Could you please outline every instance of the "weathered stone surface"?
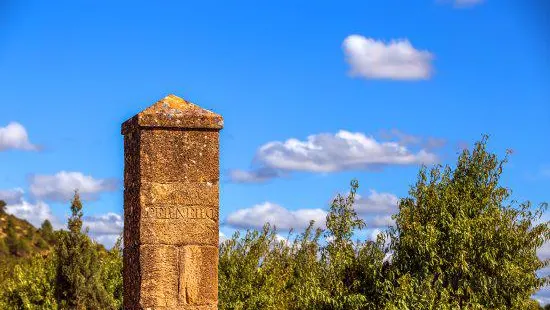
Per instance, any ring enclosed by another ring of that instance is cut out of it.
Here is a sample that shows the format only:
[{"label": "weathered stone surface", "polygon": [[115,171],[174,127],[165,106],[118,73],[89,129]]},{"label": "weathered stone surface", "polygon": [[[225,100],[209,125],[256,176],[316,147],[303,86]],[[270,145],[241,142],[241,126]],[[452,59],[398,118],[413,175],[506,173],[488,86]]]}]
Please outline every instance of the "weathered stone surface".
[{"label": "weathered stone surface", "polygon": [[139,262],[141,269],[140,305],[144,307],[161,306],[170,307],[174,307],[178,305],[178,283],[179,279],[178,254],[178,250],[175,246],[159,245],[141,245],[140,250]]},{"label": "weathered stone surface", "polygon": [[128,310],[217,310],[217,305],[201,305],[197,306],[189,305],[177,305],[179,306],[171,307],[156,306],[152,307],[143,307],[139,306],[133,307],[126,307],[123,309]]},{"label": "weathered stone surface", "polygon": [[134,236],[139,236],[140,204],[139,204],[141,184],[140,159],[140,132],[132,132],[124,137],[124,215],[124,243],[125,247],[130,247],[136,245],[137,238]]},{"label": "weathered stone surface", "polygon": [[219,225],[219,131],[223,125],[222,117],[212,112],[205,110],[178,97],[170,95],[132,118],[122,125],[125,153],[124,186],[124,309],[167,309],[212,310],[217,309],[217,276]]},{"label": "weathered stone surface", "polygon": [[[179,252],[180,279],[179,294],[179,298],[180,304],[198,305],[213,304],[217,304],[218,288],[218,276],[217,272],[218,258],[218,246],[197,246],[193,245],[180,247]],[[217,266],[214,268],[211,266]]]},{"label": "weathered stone surface", "polygon": [[220,130],[223,126],[223,118],[219,115],[207,110],[203,109],[192,103],[174,95],[168,95],[140,113],[122,124],[122,134],[125,135],[129,132],[141,128],[155,127],[168,128],[184,128],[211,129]]},{"label": "weathered stone surface", "polygon": [[169,183],[145,182],[141,184],[141,194],[140,199],[142,205],[163,204],[168,204],[184,206],[193,205],[219,206],[219,188],[218,181],[193,182],[187,181],[177,183],[173,182]]},{"label": "weathered stone surface", "polygon": [[123,301],[126,309],[138,309],[139,305],[140,291],[141,280],[139,258],[140,258],[139,251],[139,246],[124,246],[123,253],[123,284],[124,296]]},{"label": "weathered stone surface", "polygon": [[154,130],[142,130],[140,140],[141,174],[144,179],[160,183],[181,182],[215,182],[219,180],[219,133],[215,131],[161,130],[156,129]]},{"label": "weathered stone surface", "polygon": [[188,245],[192,244],[203,245],[217,245],[219,238],[219,225],[217,220],[212,220],[207,218],[197,219],[185,219],[155,218],[142,219],[140,226],[139,241],[140,244],[157,244],[182,245]]}]

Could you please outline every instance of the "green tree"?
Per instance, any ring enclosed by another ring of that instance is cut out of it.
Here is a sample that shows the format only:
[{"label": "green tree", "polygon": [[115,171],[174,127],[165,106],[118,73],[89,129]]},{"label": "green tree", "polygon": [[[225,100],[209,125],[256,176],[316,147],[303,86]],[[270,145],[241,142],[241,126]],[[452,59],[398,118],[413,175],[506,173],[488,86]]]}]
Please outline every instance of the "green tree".
[{"label": "green tree", "polygon": [[57,309],[57,302],[54,295],[55,277],[55,261],[50,257],[44,258],[37,256],[26,260],[20,264],[15,265],[12,276],[3,283],[0,293],[0,309],[37,309]]},{"label": "green tree", "polygon": [[6,212],[6,202],[2,200],[0,200],[0,214],[5,214]]},{"label": "green tree", "polygon": [[317,307],[321,309],[361,309],[366,307],[367,301],[366,296],[361,293],[361,286],[365,284],[360,277],[360,266],[358,266],[357,253],[362,244],[355,244],[352,239],[354,234],[365,227],[364,221],[359,218],[354,208],[356,192],[359,186],[357,180],[352,180],[349,194],[345,197],[339,194],[333,201],[326,217],[326,230],[324,234],[327,244],[322,250],[322,263],[323,267],[322,278],[322,283],[331,283],[325,286],[328,296]]},{"label": "green tree", "polygon": [[49,243],[53,243],[55,240],[55,236],[53,227],[51,223],[47,218],[42,224],[39,230],[39,232],[42,237],[45,241]]},{"label": "green tree", "polygon": [[358,182],[352,180],[350,192],[347,196],[338,195],[332,204],[326,219],[327,230],[315,229],[313,220],[304,232],[294,238],[291,232],[285,240],[278,237],[276,229],[267,223],[261,231],[249,230],[243,237],[238,232],[229,240],[225,241],[220,247],[219,284],[220,309],[289,309],[293,310],[342,309],[369,309],[383,301],[383,268],[385,253],[383,239],[359,243],[352,242],[352,238],[355,231],[362,229],[365,225],[353,209]]},{"label": "green tree", "polygon": [[510,191],[499,184],[501,174],[508,155],[502,161],[486,150],[487,137],[484,137],[471,152],[464,150],[458,160],[456,168],[435,166],[428,172],[426,168],[421,169],[417,182],[411,189],[407,198],[400,200],[399,213],[394,216],[396,224],[391,236],[393,255],[392,262],[395,273],[394,300],[389,303],[393,307],[401,309],[525,309],[531,304],[530,297],[547,281],[537,277],[536,272],[548,264],[537,257],[536,250],[548,239],[549,233],[548,223],[541,223],[540,219],[546,208],[546,203],[533,211],[529,202],[518,205],[509,199]]},{"label": "green tree", "polygon": [[236,309],[285,309],[286,301],[285,289],[288,277],[292,275],[286,263],[285,252],[288,252],[288,248],[276,239],[276,230],[267,223],[262,231],[248,231],[242,238],[238,232],[229,240],[223,243],[220,247],[219,276],[219,283],[220,309]]},{"label": "green tree", "polygon": [[112,249],[106,252],[105,251],[101,251],[103,257],[101,261],[103,262],[102,267],[102,278],[101,282],[104,286],[107,293],[111,297],[111,309],[122,309],[123,293],[123,261],[122,256],[123,252],[122,243],[122,238],[119,237]]},{"label": "green tree", "polygon": [[56,283],[55,294],[61,309],[112,309],[114,304],[113,297],[108,294],[102,281],[102,267],[103,261],[96,246],[85,233],[82,232],[82,204],[79,196],[76,191],[71,206],[72,214],[68,221],[68,225],[69,231],[60,231],[58,240],[55,252],[58,260],[56,274]]}]

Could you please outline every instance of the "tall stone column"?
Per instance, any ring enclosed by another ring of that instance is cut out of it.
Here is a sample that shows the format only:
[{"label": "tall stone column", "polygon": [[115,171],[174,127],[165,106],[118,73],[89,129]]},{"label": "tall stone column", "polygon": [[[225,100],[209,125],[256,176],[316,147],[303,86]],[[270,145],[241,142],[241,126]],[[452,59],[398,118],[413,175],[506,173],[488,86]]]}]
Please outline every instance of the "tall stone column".
[{"label": "tall stone column", "polygon": [[218,291],[219,190],[219,131],[223,126],[223,117],[173,95],[169,95],[122,124],[124,142],[124,309],[174,309],[205,310],[217,309]]}]

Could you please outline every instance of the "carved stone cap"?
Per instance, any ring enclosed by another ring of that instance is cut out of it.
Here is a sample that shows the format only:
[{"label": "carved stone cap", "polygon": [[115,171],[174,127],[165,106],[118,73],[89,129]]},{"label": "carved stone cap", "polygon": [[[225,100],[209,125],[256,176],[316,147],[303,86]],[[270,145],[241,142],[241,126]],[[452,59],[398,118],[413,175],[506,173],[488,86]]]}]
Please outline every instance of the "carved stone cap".
[{"label": "carved stone cap", "polygon": [[219,130],[223,128],[223,117],[215,113],[200,107],[177,96],[170,94],[128,120],[122,124],[121,134],[125,135],[130,132],[139,128],[168,128],[183,129],[187,128],[202,129]]}]

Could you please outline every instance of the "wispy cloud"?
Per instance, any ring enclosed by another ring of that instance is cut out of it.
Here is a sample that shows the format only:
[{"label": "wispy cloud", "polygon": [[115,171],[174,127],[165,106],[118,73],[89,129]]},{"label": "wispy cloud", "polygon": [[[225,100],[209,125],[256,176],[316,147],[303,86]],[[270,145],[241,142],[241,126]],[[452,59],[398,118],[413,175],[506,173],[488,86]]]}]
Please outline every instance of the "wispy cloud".
[{"label": "wispy cloud", "polygon": [[425,149],[430,150],[440,148],[446,145],[447,140],[443,138],[433,137],[425,137],[411,134],[407,133],[395,128],[388,130],[383,130],[379,133],[381,138],[387,140],[394,140],[401,145],[406,146],[420,146]]},{"label": "wispy cloud", "polygon": [[379,142],[374,137],[359,133],[342,130],[335,134],[325,133],[311,135],[304,141],[292,138],[282,142],[278,141],[270,142],[260,147],[256,153],[254,161],[260,167],[249,172],[238,170],[231,171],[230,178],[235,182],[263,182],[271,178],[277,177],[295,171],[302,171],[316,173],[325,173],[349,170],[365,170],[380,169],[388,165],[410,165],[435,163],[438,159],[437,155],[426,149],[422,149],[416,152],[412,151],[406,146],[396,142]]},{"label": "wispy cloud", "polygon": [[414,80],[429,79],[433,73],[432,62],[434,58],[433,54],[427,51],[422,50],[418,50],[406,39],[393,40],[389,42],[386,42],[358,35],[350,35],[343,41],[343,48],[346,60],[350,66],[350,75],[370,79]]},{"label": "wispy cloud", "polygon": [[5,127],[0,127],[0,151],[4,151],[12,149],[16,150],[35,151],[39,149],[39,147],[31,143],[28,136],[26,129],[20,124],[16,122],[11,122]]},{"label": "wispy cloud", "polygon": [[0,190],[0,200],[3,200],[5,203],[10,204],[19,203],[23,198],[24,194],[24,190],[20,188],[13,188],[15,189]]},{"label": "wispy cloud", "polygon": [[36,198],[44,200],[65,202],[70,200],[77,189],[83,200],[93,200],[97,199],[100,193],[113,191],[117,189],[117,181],[113,179],[96,179],[90,176],[86,176],[80,172],[71,172],[61,171],[54,175],[35,175],[30,178],[30,193]]},{"label": "wispy cloud", "polygon": [[484,0],[435,0],[436,3],[452,5],[455,8],[459,9],[470,8],[484,3],[486,1]]},{"label": "wispy cloud", "polygon": [[229,177],[232,182],[239,183],[262,183],[274,178],[280,177],[282,174],[280,171],[273,169],[265,167],[261,167],[260,169],[248,171],[236,169],[229,172]]},{"label": "wispy cloud", "polygon": [[462,8],[466,7],[470,7],[478,5],[483,3],[485,1],[483,0],[453,0],[455,7]]}]

